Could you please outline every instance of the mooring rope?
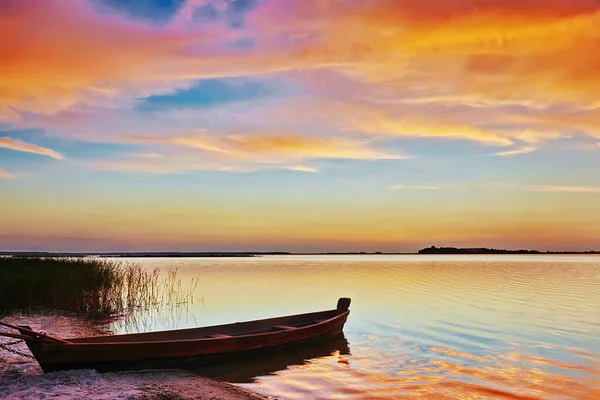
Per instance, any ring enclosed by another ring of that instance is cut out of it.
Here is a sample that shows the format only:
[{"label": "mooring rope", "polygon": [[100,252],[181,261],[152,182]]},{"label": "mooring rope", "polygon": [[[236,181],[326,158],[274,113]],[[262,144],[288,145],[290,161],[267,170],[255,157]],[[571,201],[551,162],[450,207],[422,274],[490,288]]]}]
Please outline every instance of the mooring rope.
[{"label": "mooring rope", "polygon": [[32,355],[18,351],[9,347],[10,346],[23,342],[23,340],[18,340],[16,341],[4,343],[0,343],[0,349],[3,349],[11,353],[24,357],[32,359],[36,359]]}]

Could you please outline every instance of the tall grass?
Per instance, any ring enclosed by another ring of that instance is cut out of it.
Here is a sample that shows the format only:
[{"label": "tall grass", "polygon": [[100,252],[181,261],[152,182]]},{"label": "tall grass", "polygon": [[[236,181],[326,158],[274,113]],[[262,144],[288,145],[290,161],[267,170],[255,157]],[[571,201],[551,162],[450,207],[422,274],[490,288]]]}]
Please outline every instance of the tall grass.
[{"label": "tall grass", "polygon": [[166,278],[161,278],[158,268],[151,272],[143,269],[139,265],[103,258],[59,258],[37,257],[0,257],[0,313],[16,310],[30,311],[57,310],[70,312],[93,318],[107,318],[125,314],[137,308],[150,306],[187,303],[193,300],[192,294],[198,282],[196,279],[188,291],[184,291],[175,271],[171,271]]}]

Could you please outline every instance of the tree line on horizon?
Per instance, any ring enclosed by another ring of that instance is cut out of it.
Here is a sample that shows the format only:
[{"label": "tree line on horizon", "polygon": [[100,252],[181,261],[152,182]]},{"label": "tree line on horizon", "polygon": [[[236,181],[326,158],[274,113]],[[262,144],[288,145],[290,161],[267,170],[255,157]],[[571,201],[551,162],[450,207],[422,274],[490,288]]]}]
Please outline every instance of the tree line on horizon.
[{"label": "tree line on horizon", "polygon": [[489,248],[468,248],[446,247],[442,247],[430,246],[432,247],[425,248],[418,251],[418,254],[600,254],[600,251],[547,251],[543,252],[538,250],[528,250],[524,249],[516,250],[499,249]]}]

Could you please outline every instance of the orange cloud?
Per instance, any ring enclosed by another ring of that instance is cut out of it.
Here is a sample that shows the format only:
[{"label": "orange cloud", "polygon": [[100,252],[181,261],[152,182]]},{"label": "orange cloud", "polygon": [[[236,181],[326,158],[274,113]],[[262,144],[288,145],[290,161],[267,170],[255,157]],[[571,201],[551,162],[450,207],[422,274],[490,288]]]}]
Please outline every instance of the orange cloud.
[{"label": "orange cloud", "polygon": [[360,114],[349,113],[347,121],[353,130],[365,132],[383,134],[387,133],[395,136],[458,139],[463,139],[480,142],[490,145],[499,146],[510,146],[515,142],[503,132],[496,132],[484,129],[471,124],[458,122],[448,119],[432,117],[410,115],[406,116],[396,115],[398,116],[387,115],[381,112],[379,119],[376,115],[368,116],[368,110],[361,118]]},{"label": "orange cloud", "polygon": [[171,92],[175,89],[189,87],[196,79],[262,74],[296,67],[287,64],[285,55],[268,51],[258,51],[255,58],[226,52],[222,47],[235,40],[246,37],[246,32],[200,26],[190,23],[191,7],[199,2],[190,2],[173,21],[160,29],[107,12],[99,13],[92,7],[92,2],[80,1],[8,0],[0,15],[0,77],[0,121],[18,122],[24,112],[52,115],[65,110],[80,110],[88,106],[111,108],[132,105],[139,98],[153,94]]},{"label": "orange cloud", "polygon": [[[483,104],[505,104],[546,105],[565,102],[586,106],[598,103],[597,72],[600,68],[600,57],[596,51],[600,38],[596,28],[600,21],[599,5],[592,0],[574,1],[552,0],[541,5],[536,2],[451,0],[442,2],[380,1],[374,0],[358,10],[340,2],[306,3],[296,18],[282,19],[282,25],[265,23],[267,35],[284,34],[297,39],[298,47],[292,50],[292,60],[299,66],[306,65],[333,68],[359,80],[388,85],[400,85],[416,98],[447,98],[458,104],[465,98]],[[265,12],[264,19],[273,17]]]},{"label": "orange cloud", "polygon": [[[287,8],[277,2],[257,9],[248,16],[249,31],[242,32],[202,28],[189,23],[193,2],[183,9],[179,18],[160,30],[112,15],[95,13],[87,3],[71,1],[57,2],[31,0],[13,2],[0,16],[0,73],[4,78],[0,84],[0,114],[5,120],[18,118],[14,110],[51,113],[88,104],[110,107],[141,95],[164,91],[188,85],[191,80],[207,77],[262,74],[287,70],[329,68],[359,80],[375,83],[400,85],[415,98],[469,99],[485,103],[549,104],[567,102],[587,106],[598,103],[597,72],[600,68],[600,56],[596,49],[600,41],[598,4],[591,0],[548,0],[543,4],[514,1],[447,0],[439,3],[377,0],[356,5],[352,2],[300,2]],[[244,34],[257,39],[257,48],[250,56],[214,50],[198,50],[240,38]],[[290,44],[284,51],[274,45],[283,38]]]},{"label": "orange cloud", "polygon": [[48,156],[57,159],[63,159],[64,157],[56,151],[46,148],[14,139],[7,137],[0,137],[0,148],[5,148],[13,150],[32,153],[42,155]]},{"label": "orange cloud", "polygon": [[[454,117],[455,107],[476,106],[482,109],[520,104],[530,111],[568,102],[573,108],[588,109],[598,105],[600,58],[598,54],[600,15],[598,4],[592,0],[547,0],[541,7],[538,2],[454,0],[434,3],[399,0],[297,2],[286,6],[276,1],[257,8],[247,16],[247,29],[239,30],[199,26],[192,24],[193,7],[203,2],[188,2],[174,21],[159,29],[107,13],[98,14],[85,2],[13,1],[0,15],[0,120],[17,122],[25,111],[53,115],[62,111],[77,112],[88,106],[110,108],[134,104],[136,98],[189,86],[196,79],[297,71],[326,71],[356,85],[339,93],[327,94],[328,82],[320,91],[311,86],[310,99],[272,107],[282,115],[269,114],[269,118],[305,123],[376,136],[464,139],[507,148],[494,154],[501,156],[524,154],[536,150],[543,141],[559,137],[562,131],[570,128],[568,116],[560,120],[550,115],[543,122],[528,115],[511,116],[505,109],[488,121],[473,111],[466,117]],[[269,132],[263,128],[262,139],[232,138],[216,143],[188,137],[171,140],[183,146],[218,152],[224,157],[246,157],[250,153],[275,154],[298,163],[306,155],[340,158],[381,158],[382,154],[365,155],[364,150],[338,143],[336,149],[316,143],[287,143],[266,138]],[[218,46],[243,37],[255,39],[255,50],[245,53],[228,52]],[[587,133],[600,136],[592,121],[579,121]],[[491,124],[508,122],[510,126],[491,129]]]},{"label": "orange cloud", "polygon": [[156,30],[144,25],[107,14],[95,14],[88,2],[80,1],[10,0],[0,15],[0,74],[3,78],[0,82],[0,117],[9,120],[18,119],[16,112],[24,111],[51,114],[66,109],[75,109],[84,105],[113,106],[143,93],[169,90],[181,83],[186,77],[172,77],[169,72],[173,63],[185,58],[185,48],[193,43],[201,45],[203,41],[201,37],[176,29]]},{"label": "orange cloud", "polygon": [[170,173],[197,170],[247,171],[266,168],[278,168],[308,172],[317,172],[317,168],[304,165],[303,161],[322,159],[352,159],[365,160],[404,159],[406,156],[377,149],[367,142],[340,138],[327,138],[296,135],[266,134],[216,134],[196,134],[188,136],[140,137],[122,139],[131,143],[148,144],[162,147],[163,151],[162,158],[136,156],[132,159],[107,161],[94,164],[102,168],[116,170],[133,171],[153,173]]},{"label": "orange cloud", "polygon": [[229,139],[229,145],[238,151],[238,156],[245,157],[266,156],[281,157],[294,159],[313,158],[335,158],[358,159],[401,159],[406,157],[368,148],[364,142],[340,139],[304,136],[289,136],[263,135],[232,135]]}]

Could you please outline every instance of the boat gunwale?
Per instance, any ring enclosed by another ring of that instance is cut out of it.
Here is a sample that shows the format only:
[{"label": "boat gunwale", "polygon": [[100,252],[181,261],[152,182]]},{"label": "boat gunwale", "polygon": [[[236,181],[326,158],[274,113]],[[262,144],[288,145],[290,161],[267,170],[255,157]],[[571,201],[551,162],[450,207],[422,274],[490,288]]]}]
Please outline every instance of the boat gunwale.
[{"label": "boat gunwale", "polygon": [[[347,310],[328,319],[304,326],[298,327],[296,329],[288,331],[284,330],[267,332],[244,334],[227,337],[221,337],[213,338],[209,337],[185,339],[159,340],[123,341],[83,342],[55,343],[40,343],[45,349],[52,348],[62,348],[76,346],[88,347],[97,346],[126,345],[128,346],[154,344],[184,343],[201,342],[223,341],[235,339],[241,339],[253,337],[265,337],[269,335],[286,334],[292,335],[297,334],[299,330],[304,330],[318,326],[322,326],[348,315],[351,310]],[[331,309],[310,313],[298,314],[286,316],[240,322],[229,324],[209,326],[205,327],[187,328],[191,330],[198,329],[206,329],[220,327],[230,326],[238,324],[267,321],[271,319],[288,318],[320,313],[338,311],[335,309]],[[147,332],[154,334],[174,332],[179,330],[163,330],[165,331]],[[100,336],[92,336],[90,337],[64,339],[71,340],[75,339],[80,340],[88,338],[97,338]],[[102,335],[99,337],[113,337],[110,335]],[[115,338],[122,335],[114,335]]]}]

